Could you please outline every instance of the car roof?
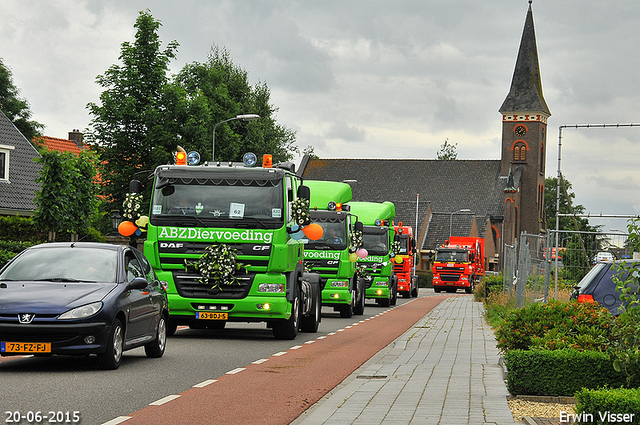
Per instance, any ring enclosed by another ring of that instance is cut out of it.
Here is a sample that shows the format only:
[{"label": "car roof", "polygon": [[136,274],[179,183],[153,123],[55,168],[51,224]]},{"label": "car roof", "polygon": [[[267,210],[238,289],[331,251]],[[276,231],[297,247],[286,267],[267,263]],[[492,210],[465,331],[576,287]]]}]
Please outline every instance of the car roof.
[{"label": "car roof", "polygon": [[45,243],[33,246],[28,249],[45,249],[77,247],[78,248],[85,248],[100,249],[111,250],[116,251],[127,247],[123,245],[116,245],[107,243],[93,242],[53,242],[49,243]]}]

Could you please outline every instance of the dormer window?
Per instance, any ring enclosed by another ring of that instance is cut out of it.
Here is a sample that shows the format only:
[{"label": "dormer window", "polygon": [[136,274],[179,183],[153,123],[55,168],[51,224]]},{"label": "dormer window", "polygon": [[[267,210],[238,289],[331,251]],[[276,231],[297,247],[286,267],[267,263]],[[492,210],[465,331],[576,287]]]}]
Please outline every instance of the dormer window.
[{"label": "dormer window", "polygon": [[513,161],[516,162],[526,162],[526,150],[527,150],[526,146],[524,142],[516,142],[513,149]]},{"label": "dormer window", "polygon": [[2,145],[0,143],[0,181],[9,181],[9,159],[11,150],[13,150],[16,148],[14,146]]}]

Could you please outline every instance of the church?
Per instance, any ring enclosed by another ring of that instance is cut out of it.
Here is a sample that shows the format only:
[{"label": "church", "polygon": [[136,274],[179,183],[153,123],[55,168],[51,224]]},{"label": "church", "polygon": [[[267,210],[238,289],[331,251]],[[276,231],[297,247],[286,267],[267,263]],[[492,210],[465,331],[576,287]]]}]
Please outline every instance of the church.
[{"label": "church", "polygon": [[297,172],[305,179],[341,181],[351,184],[354,201],[393,202],[396,208],[395,223],[402,222],[413,227],[421,260],[418,269],[428,269],[434,250],[451,236],[472,236],[485,238],[486,270],[502,271],[504,245],[512,245],[522,232],[536,235],[545,233],[544,196],[547,121],[551,114],[543,96],[532,10],[530,1],[509,92],[499,109],[502,119],[502,139],[500,160],[373,159],[325,159],[304,157]]}]

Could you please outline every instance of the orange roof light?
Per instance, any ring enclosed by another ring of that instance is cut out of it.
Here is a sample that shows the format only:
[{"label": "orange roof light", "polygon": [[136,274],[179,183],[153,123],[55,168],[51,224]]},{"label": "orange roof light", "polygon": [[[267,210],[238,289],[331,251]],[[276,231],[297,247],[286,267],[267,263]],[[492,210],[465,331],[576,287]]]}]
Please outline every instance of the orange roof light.
[{"label": "orange roof light", "polygon": [[181,147],[177,145],[176,160],[176,165],[186,165],[187,154],[185,150]]},{"label": "orange roof light", "polygon": [[268,154],[264,154],[266,155],[263,155],[263,162],[262,167],[267,168],[271,168],[272,166],[272,155]]}]

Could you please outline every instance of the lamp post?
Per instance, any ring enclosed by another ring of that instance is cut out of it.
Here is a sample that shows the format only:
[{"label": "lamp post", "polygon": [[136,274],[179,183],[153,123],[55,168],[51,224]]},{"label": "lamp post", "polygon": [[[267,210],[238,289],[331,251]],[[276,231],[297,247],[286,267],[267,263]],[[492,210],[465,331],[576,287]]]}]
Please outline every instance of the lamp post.
[{"label": "lamp post", "polygon": [[462,209],[451,213],[450,214],[450,224],[449,235],[449,239],[451,238],[452,222],[452,218],[454,214],[459,213],[468,213],[472,211],[469,209]]},{"label": "lamp post", "polygon": [[220,122],[216,124],[213,129],[212,155],[212,162],[215,162],[215,131],[217,127],[221,124],[231,121],[235,120],[252,121],[256,120],[260,118],[260,116],[256,114],[241,114],[236,116]]},{"label": "lamp post", "polygon": [[122,217],[119,210],[114,210],[110,217],[112,227],[112,231],[110,235],[108,236],[119,236],[118,228],[120,224],[122,221]]}]

